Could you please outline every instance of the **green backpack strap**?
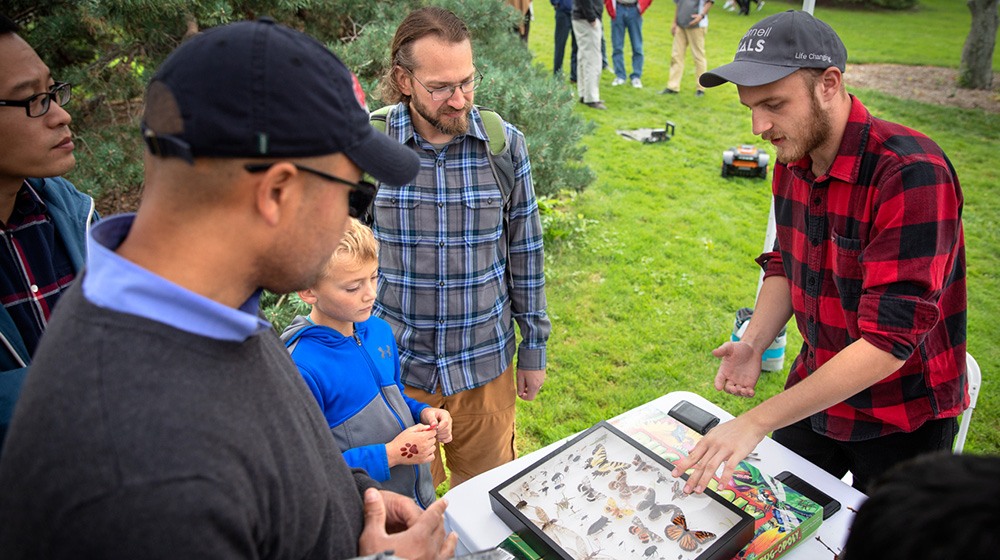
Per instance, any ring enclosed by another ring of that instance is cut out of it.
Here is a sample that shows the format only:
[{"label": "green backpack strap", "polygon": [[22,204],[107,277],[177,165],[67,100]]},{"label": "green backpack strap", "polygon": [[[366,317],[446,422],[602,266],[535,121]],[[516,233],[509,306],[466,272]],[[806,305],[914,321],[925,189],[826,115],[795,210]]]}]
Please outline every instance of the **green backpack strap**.
[{"label": "green backpack strap", "polygon": [[371,125],[378,131],[382,133],[386,133],[388,116],[396,105],[387,105],[375,111],[371,112],[369,117]]},{"label": "green backpack strap", "polygon": [[503,196],[505,209],[509,203],[515,180],[514,166],[507,141],[502,116],[490,109],[479,106],[479,113],[486,130],[491,157],[489,159],[492,171]]}]

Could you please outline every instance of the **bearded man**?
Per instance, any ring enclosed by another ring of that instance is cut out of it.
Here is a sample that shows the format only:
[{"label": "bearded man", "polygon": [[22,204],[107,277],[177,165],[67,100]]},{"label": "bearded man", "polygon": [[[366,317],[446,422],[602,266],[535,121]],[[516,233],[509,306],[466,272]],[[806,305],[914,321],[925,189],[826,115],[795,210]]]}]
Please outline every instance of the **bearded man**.
[{"label": "bearded man", "polygon": [[[478,474],[516,458],[514,438],[515,394],[526,401],[534,399],[546,378],[546,345],[550,329],[544,290],[542,231],[524,136],[514,126],[473,104],[475,91],[483,79],[474,64],[471,39],[466,24],[451,11],[430,6],[410,13],[398,27],[391,46],[391,65],[381,84],[381,98],[395,105],[386,116],[386,133],[411,149],[421,158],[417,178],[403,185],[381,183],[373,207],[373,231],[380,244],[380,279],[374,313],[392,325],[400,353],[402,381],[410,398],[450,411],[453,419],[453,440],[444,446],[452,487]],[[439,452],[431,466],[436,485],[447,478]],[[504,135],[505,152],[492,155],[489,134]],[[511,185],[503,181],[496,168],[505,162],[513,168]],[[522,336],[514,375],[515,321]],[[491,129],[483,120],[492,117],[498,125]]]},{"label": "bearded man", "polygon": [[685,490],[702,491],[720,464],[725,463],[721,484],[727,483],[736,465],[773,429],[773,438],[839,478],[850,470],[856,488],[866,492],[869,482],[902,460],[931,451],[951,449],[957,426],[954,418],[967,407],[965,250],[962,220],[963,195],[954,169],[942,150],[928,137],[904,126],[874,118],[859,100],[845,91],[843,78],[848,51],[832,27],[804,12],[789,11],[760,20],[742,38],[733,62],[702,75],[700,82],[705,88],[735,82],[741,102],[751,110],[753,132],[773,144],[779,163],[774,169],[773,192],[777,228],[775,247],[757,258],[766,275],[750,324],[739,342],[727,342],[712,352],[722,360],[715,380],[716,389],[749,398],[761,373],[761,355],[793,315],[804,344],[791,369],[785,390],[733,420],[714,428],[677,467],[675,474],[694,468]]}]

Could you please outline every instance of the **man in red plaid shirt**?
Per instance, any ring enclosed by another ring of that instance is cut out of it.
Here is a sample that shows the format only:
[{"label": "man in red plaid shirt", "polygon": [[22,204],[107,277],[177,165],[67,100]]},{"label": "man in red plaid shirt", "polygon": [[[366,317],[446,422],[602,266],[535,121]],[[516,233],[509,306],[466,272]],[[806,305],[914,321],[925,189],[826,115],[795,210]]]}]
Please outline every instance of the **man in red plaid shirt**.
[{"label": "man in red plaid shirt", "polygon": [[694,468],[686,489],[701,492],[720,465],[725,462],[721,483],[727,483],[736,465],[773,429],[775,439],[839,478],[850,470],[856,488],[864,491],[872,479],[902,460],[933,450],[951,449],[957,425],[955,419],[968,405],[965,365],[966,315],[965,252],[961,217],[963,197],[954,169],[942,150],[929,138],[903,126],[874,118],[857,98],[847,94],[842,77],[848,53],[833,29],[805,12],[789,11],[761,20],[744,35],[733,62],[702,75],[701,84],[710,88],[729,81],[737,84],[741,102],[751,109],[753,132],[773,144],[777,154],[773,183],[777,235],[775,248],[758,259],[766,275],[751,322],[740,341],[725,343],[712,353],[722,360],[715,381],[716,388],[738,396],[752,396],[761,371],[761,354],[793,315],[803,339],[802,349],[791,368],[785,390],[737,418],[712,430],[677,467],[675,474]]}]

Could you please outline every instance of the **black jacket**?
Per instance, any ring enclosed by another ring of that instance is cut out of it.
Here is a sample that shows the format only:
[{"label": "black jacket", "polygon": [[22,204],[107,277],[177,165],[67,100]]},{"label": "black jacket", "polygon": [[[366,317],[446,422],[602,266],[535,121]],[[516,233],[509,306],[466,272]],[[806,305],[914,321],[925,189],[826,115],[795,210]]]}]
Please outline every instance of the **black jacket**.
[{"label": "black jacket", "polygon": [[603,4],[602,0],[573,0],[572,18],[585,20],[591,22],[600,19],[603,11]]}]

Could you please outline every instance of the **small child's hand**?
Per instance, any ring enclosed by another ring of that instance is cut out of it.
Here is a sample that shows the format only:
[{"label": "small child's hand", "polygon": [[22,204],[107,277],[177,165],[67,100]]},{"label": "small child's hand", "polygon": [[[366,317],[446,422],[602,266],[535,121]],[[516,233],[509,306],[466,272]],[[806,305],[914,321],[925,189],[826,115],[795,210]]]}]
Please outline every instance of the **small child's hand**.
[{"label": "small child's hand", "polygon": [[417,424],[403,431],[386,446],[387,457],[390,467],[409,464],[421,464],[429,462],[433,459],[436,448],[436,431],[429,426],[422,424]]},{"label": "small child's hand", "polygon": [[421,413],[421,421],[436,428],[437,441],[440,443],[449,443],[452,439],[452,418],[449,412],[443,409],[430,407],[425,409]]}]

